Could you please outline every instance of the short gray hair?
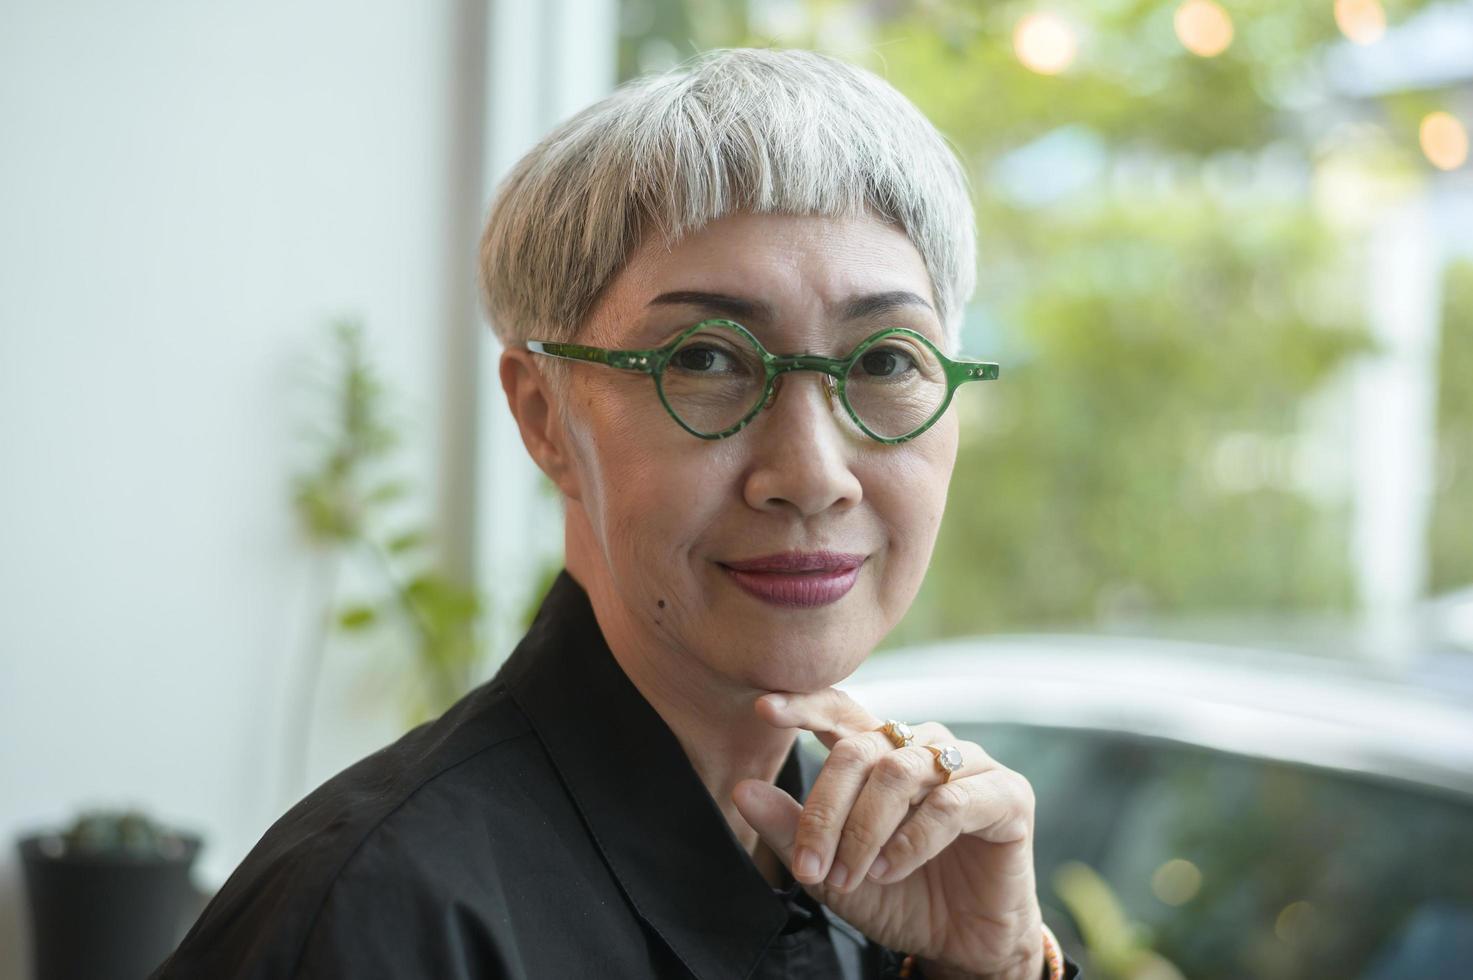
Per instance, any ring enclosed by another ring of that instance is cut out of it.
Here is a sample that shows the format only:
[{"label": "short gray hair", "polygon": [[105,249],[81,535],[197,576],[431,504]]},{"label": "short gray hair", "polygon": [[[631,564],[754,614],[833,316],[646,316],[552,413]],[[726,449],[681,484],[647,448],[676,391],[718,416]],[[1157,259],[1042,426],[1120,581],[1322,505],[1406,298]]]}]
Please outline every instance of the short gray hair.
[{"label": "short gray hair", "polygon": [[874,213],[904,230],[927,267],[950,352],[957,348],[962,311],[975,283],[975,226],[965,173],[944,138],[910,101],[877,75],[830,57],[804,50],[728,49],[709,52],[671,71],[634,80],[557,127],[515,165],[498,190],[480,245],[483,297],[494,329],[505,346],[520,346],[525,339],[572,340],[604,289],[648,235],[660,233],[668,244],[732,211],[848,217]]}]

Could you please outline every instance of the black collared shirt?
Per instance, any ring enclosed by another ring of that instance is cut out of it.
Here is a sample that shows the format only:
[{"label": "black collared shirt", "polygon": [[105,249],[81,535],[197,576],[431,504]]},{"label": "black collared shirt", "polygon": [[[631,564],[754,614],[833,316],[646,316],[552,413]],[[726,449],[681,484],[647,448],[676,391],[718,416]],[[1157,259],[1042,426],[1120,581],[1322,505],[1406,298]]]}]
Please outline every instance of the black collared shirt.
[{"label": "black collared shirt", "polygon": [[[498,673],[439,717],[343,771],[303,799],[270,828],[212,900],[176,951],[152,975],[157,980],[241,980],[393,977],[474,980],[583,977],[760,980],[779,977],[872,980],[895,975],[902,955],[870,942],[785,875],[785,888],[771,888],[738,840],[670,729],[624,674],[603,639],[585,591],[564,571],[556,580],[528,633]],[[801,801],[822,763],[795,745],[776,782]]]}]

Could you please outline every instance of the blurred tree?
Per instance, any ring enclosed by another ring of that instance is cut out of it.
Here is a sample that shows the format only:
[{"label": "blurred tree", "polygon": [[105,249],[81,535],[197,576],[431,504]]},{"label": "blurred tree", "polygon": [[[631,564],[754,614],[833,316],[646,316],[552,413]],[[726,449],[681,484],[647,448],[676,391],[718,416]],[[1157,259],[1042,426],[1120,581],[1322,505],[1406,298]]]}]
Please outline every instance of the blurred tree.
[{"label": "blurred tree", "polygon": [[947,634],[1020,623],[1076,622],[1116,614],[1240,607],[1267,610],[1346,604],[1350,591],[1344,555],[1345,514],[1314,504],[1294,485],[1292,454],[1301,400],[1364,342],[1352,330],[1318,327],[1294,307],[1294,286],[1326,262],[1329,243],[1299,208],[1227,207],[1192,193],[1153,200],[1114,201],[1052,220],[1042,215],[1018,222],[1009,243],[1030,275],[1009,299],[1004,318],[1021,327],[1001,385],[972,398],[952,493],[927,592],[923,632]]},{"label": "blurred tree", "polygon": [[1431,557],[1430,586],[1435,592],[1473,585],[1473,262],[1466,261],[1449,267],[1446,278],[1439,365],[1438,430],[1438,469],[1429,542]]}]

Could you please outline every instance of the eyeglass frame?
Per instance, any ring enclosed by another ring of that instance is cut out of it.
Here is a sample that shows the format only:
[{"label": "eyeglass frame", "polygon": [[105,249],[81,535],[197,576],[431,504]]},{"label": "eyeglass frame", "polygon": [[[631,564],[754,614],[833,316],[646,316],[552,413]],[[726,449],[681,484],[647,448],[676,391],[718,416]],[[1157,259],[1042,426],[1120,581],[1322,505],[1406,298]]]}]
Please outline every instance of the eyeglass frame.
[{"label": "eyeglass frame", "polygon": [[[756,418],[774,399],[776,378],[794,370],[814,370],[826,375],[850,418],[866,436],[888,446],[903,443],[922,435],[943,416],[959,386],[967,382],[998,379],[1000,372],[999,363],[956,359],[946,356],[925,335],[906,327],[883,328],[860,341],[847,357],[837,358],[811,354],[772,355],[747,328],[730,319],[714,318],[703,320],[687,328],[665,345],[651,349],[614,349],[551,341],[529,340],[523,345],[530,351],[564,359],[590,362],[651,376],[664,409],[681,428],[700,439],[717,440],[733,436]],[[762,395],[739,421],[717,433],[700,433],[684,421],[666,399],[661,377],[669,362],[685,340],[700,330],[714,326],[734,328],[752,344],[762,359],[766,375]],[[845,393],[846,375],[867,351],[882,340],[899,334],[921,342],[937,357],[947,380],[947,392],[938,408],[922,425],[900,437],[882,437],[871,430],[857,415]]]}]

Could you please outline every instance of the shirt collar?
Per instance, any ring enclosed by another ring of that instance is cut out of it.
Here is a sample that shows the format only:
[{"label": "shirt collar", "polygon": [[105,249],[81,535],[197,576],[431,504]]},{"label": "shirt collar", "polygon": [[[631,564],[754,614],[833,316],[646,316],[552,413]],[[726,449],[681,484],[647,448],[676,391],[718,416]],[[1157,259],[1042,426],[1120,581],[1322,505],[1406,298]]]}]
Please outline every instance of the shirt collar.
[{"label": "shirt collar", "polygon": [[[700,980],[737,980],[747,976],[788,920],[787,904],[763,877],[739,841],[669,727],[628,678],[608,648],[585,590],[564,570],[557,576],[529,631],[498,673],[532,724],[608,864],[636,911]],[[819,764],[794,744],[776,783],[801,802],[816,777]]]}]

